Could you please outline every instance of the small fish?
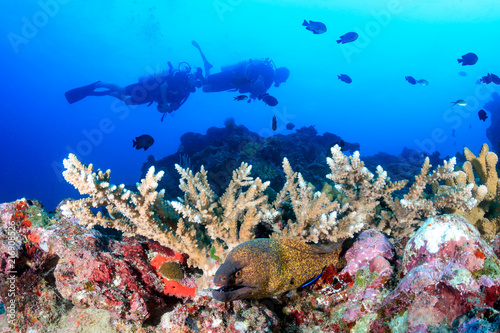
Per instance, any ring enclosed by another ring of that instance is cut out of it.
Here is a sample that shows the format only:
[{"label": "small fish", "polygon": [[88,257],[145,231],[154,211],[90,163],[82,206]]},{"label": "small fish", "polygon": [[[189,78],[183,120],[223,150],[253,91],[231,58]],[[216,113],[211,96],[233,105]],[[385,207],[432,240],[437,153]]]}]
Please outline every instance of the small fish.
[{"label": "small fish", "polygon": [[487,75],[480,78],[479,81],[486,84],[490,84],[493,81],[491,75],[488,73]]},{"label": "small fish", "polygon": [[455,137],[456,135],[455,129],[452,129],[452,137]]},{"label": "small fish", "polygon": [[467,104],[467,102],[463,100],[460,99],[454,102],[450,102],[452,103],[452,106],[458,105],[461,106],[466,106]]},{"label": "small fish", "polygon": [[479,119],[483,121],[487,121],[486,120],[488,117],[486,113],[482,108],[478,113]]},{"label": "small fish", "polygon": [[498,75],[493,74],[489,74],[492,80],[492,82],[496,84],[496,85],[500,85],[500,77],[496,76]]},{"label": "small fish", "polygon": [[302,26],[304,26],[307,28],[305,29],[313,32],[313,34],[322,34],[326,32],[327,30],[326,26],[324,23],[320,22],[317,22],[310,20],[308,23],[307,20],[304,20],[302,24]]},{"label": "small fish", "polygon": [[411,76],[405,76],[406,82],[407,80],[410,84],[414,85],[418,82]]},{"label": "small fish", "polygon": [[234,96],[234,101],[242,101],[247,99],[249,97],[246,95],[240,95],[235,97]]},{"label": "small fish", "polygon": [[348,84],[349,84],[353,81],[352,80],[348,75],[344,74],[340,74],[339,76],[338,74],[338,79],[339,79],[344,82]]},{"label": "small fish", "polygon": [[358,37],[358,34],[355,32],[349,32],[339,37],[341,39],[337,40],[338,45],[339,43],[344,44],[355,41]]},{"label": "small fish", "polygon": [[416,83],[420,84],[425,86],[429,84],[429,83],[428,81],[424,79],[419,79],[421,80],[417,80]]},{"label": "small fish", "polygon": [[463,77],[467,76],[467,73],[463,71],[459,71],[461,72],[458,72],[458,76],[459,75]]},{"label": "small fish", "polygon": [[272,127],[273,131],[276,131],[277,127],[277,121],[276,116],[273,116],[272,121]]},{"label": "small fish", "polygon": [[292,123],[287,123],[286,128],[287,130],[291,130],[296,126]]},{"label": "small fish", "polygon": [[492,82],[498,85],[500,84],[500,77],[494,74],[488,73],[487,75],[482,77],[480,80],[483,84],[484,83],[488,84]]},{"label": "small fish", "polygon": [[278,100],[274,97],[270,95],[267,93],[264,94],[259,96],[259,99],[263,101],[266,104],[270,106],[275,106],[278,104]]},{"label": "small fish", "polygon": [[476,64],[478,60],[478,56],[476,54],[472,53],[468,53],[464,55],[463,54],[462,58],[457,59],[458,63],[462,63],[462,66],[471,65],[472,65]]},{"label": "small fish", "polygon": [[149,135],[145,134],[135,138],[135,140],[133,140],[133,147],[134,147],[138,150],[144,148],[144,152],[145,151],[154,143],[154,139]]}]

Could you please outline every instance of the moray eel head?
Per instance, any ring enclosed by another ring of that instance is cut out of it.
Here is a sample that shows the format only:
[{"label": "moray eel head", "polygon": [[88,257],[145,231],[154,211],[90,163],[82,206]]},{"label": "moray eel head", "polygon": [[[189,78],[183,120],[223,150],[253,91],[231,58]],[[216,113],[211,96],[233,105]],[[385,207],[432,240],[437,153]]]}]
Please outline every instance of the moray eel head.
[{"label": "moray eel head", "polygon": [[222,265],[220,266],[215,275],[214,282],[219,288],[213,290],[212,294],[214,299],[219,301],[228,302],[239,299],[256,299],[260,298],[266,285],[266,275],[257,273],[262,269],[258,266],[265,265],[268,260],[265,249],[267,240],[264,241],[257,239],[239,245],[230,252]]}]

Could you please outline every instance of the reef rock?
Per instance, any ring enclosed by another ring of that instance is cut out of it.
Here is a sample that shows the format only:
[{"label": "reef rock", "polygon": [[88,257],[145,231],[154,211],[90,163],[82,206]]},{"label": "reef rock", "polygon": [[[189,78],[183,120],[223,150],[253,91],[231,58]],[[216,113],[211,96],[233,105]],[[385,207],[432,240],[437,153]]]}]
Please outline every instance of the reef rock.
[{"label": "reef rock", "polygon": [[[176,303],[194,296],[197,286],[186,265],[185,256],[155,242],[141,237],[109,237],[94,229],[87,229],[79,224],[76,219],[68,219],[57,213],[50,217],[37,202],[22,199],[15,202],[0,204],[0,297],[0,330],[2,317],[10,315],[10,304],[16,310],[14,327],[42,332],[47,327],[55,323],[73,308],[84,310],[88,308],[104,310],[115,323],[135,322],[140,324],[149,318],[150,323],[158,322],[162,314],[171,309]],[[15,298],[9,297],[5,290],[15,290]],[[85,319],[77,320],[85,326]]]},{"label": "reef rock", "polygon": [[460,316],[479,307],[489,308],[494,306],[500,292],[500,262],[491,247],[482,240],[478,231],[463,217],[456,215],[445,215],[428,219],[408,242],[405,249],[401,271],[402,279],[396,288],[384,301],[378,313],[383,315],[371,324],[372,332],[384,332],[395,328],[417,332],[426,332],[431,329],[450,329],[456,322]]}]

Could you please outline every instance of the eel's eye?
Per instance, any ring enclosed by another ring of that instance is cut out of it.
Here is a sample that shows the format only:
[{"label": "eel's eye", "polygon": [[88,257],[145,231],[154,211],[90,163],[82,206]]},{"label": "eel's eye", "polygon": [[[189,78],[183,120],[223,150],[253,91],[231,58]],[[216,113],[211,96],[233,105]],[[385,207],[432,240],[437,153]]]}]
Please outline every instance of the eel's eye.
[{"label": "eel's eye", "polygon": [[242,273],[241,270],[239,270],[235,272],[235,277],[237,278],[241,277]]}]

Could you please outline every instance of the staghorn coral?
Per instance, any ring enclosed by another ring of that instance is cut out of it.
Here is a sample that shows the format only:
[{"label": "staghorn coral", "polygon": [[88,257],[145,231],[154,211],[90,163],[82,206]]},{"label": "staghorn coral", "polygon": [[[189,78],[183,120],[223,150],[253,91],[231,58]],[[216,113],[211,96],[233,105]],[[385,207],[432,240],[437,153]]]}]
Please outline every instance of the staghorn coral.
[{"label": "staghorn coral", "polygon": [[[127,190],[123,184],[118,186],[110,184],[110,169],[104,173],[100,170],[93,172],[93,164],[86,166],[79,162],[75,155],[71,154],[63,162],[66,169],[63,173],[65,179],[83,194],[89,195],[89,197],[74,201],[68,201],[61,205],[61,209],[64,215],[79,218],[80,223],[90,228],[96,225],[113,228],[121,231],[127,236],[139,234],[155,240],[182,253],[192,253],[192,237],[175,231],[172,228],[162,223],[160,217],[154,212],[163,210],[154,208],[168,204],[163,201],[163,191],[156,192],[157,183],[162,176],[163,172],[155,173],[154,167],[150,168],[145,178],[137,185],[138,193]],[[91,207],[104,207],[109,215],[105,216],[99,211],[95,216],[91,211]],[[195,262],[194,265],[202,266],[202,263]]]},{"label": "staghorn coral", "polygon": [[[389,211],[381,212],[381,220],[378,226],[378,230],[383,230],[387,233],[399,237],[412,233],[416,225],[420,223],[421,219],[440,214],[445,210],[456,210],[469,211],[475,207],[480,201],[472,195],[473,185],[466,185],[456,180],[465,178],[465,174],[460,171],[454,171],[456,163],[456,159],[452,158],[448,161],[443,161],[443,165],[437,167],[434,171],[430,172],[431,166],[428,158],[426,158],[419,175],[415,177],[415,181],[403,198],[392,198],[386,195],[384,198]],[[429,184],[434,188],[434,194],[429,196],[424,191]],[[447,183],[440,185],[439,181]]]},{"label": "staghorn coral", "polygon": [[464,148],[464,155],[467,161],[463,164],[462,168],[465,176],[458,178],[455,183],[451,183],[452,187],[457,184],[464,186],[473,186],[474,198],[480,203],[469,211],[457,210],[453,212],[462,215],[480,230],[484,237],[488,240],[493,239],[500,227],[500,209],[499,205],[500,189],[500,182],[496,168],[498,157],[494,152],[490,152],[487,143],[482,145],[479,155],[475,156],[468,148]]},{"label": "staghorn coral", "polygon": [[[243,162],[240,167],[233,172],[233,176],[223,196],[219,198],[210,188],[205,170],[202,166],[201,171],[193,175],[191,170],[175,165],[181,177],[180,188],[185,194],[183,199],[170,202],[174,208],[182,217],[179,221],[179,233],[189,230],[195,240],[194,228],[189,229],[188,224],[196,223],[204,226],[207,234],[212,241],[211,245],[216,249],[212,255],[224,259],[228,252],[237,245],[255,237],[253,230],[256,224],[262,221],[271,221],[277,213],[271,208],[267,201],[267,197],[263,194],[270,182],[263,182],[258,178],[254,179],[250,176],[251,166]],[[193,241],[194,248],[199,250],[199,256],[204,252],[206,257],[211,248],[199,242]],[[199,266],[205,270],[209,268],[205,265]]]},{"label": "staghorn coral", "polygon": [[294,173],[287,159],[283,160],[283,166],[287,180],[282,190],[277,197],[275,205],[277,209],[281,208],[285,202],[290,201],[296,218],[296,222],[287,221],[286,226],[276,238],[292,238],[304,241],[311,241],[316,243],[320,241],[338,241],[350,237],[356,232],[360,230],[373,219],[375,208],[379,203],[379,199],[405,186],[404,182],[393,183],[387,180],[387,175],[381,167],[377,168],[377,178],[365,168],[359,157],[359,152],[355,152],[352,157],[344,156],[339,145],[331,148],[332,158],[326,158],[331,171],[326,177],[335,183],[335,188],[345,196],[338,196],[339,200],[331,200],[325,192],[316,192],[307,185],[300,173]]},{"label": "staghorn coral", "polygon": [[[66,202],[62,207],[65,214],[78,217],[83,224],[89,227],[98,224],[123,231],[126,235],[141,234],[175,250],[189,255],[188,263],[203,270],[204,276],[199,285],[204,287],[215,271],[217,260],[223,260],[229,251],[237,245],[255,237],[255,226],[260,223],[268,226],[273,238],[287,238],[307,242],[339,241],[366,227],[378,224],[378,228],[397,236],[412,232],[419,219],[440,213],[444,209],[471,210],[477,203],[478,199],[472,196],[473,184],[466,185],[454,180],[466,178],[463,172],[454,172],[455,159],[446,162],[431,173],[428,158],[424,164],[420,174],[403,199],[393,198],[393,192],[402,189],[407,181],[391,182],[384,170],[379,166],[376,171],[376,176],[365,168],[358,151],[348,157],[337,144],[331,150],[333,158],[326,159],[331,172],[327,176],[333,183],[338,195],[329,199],[327,193],[317,191],[306,183],[301,174],[294,172],[287,159],[283,159],[283,168],[287,181],[272,205],[264,193],[270,184],[250,176],[252,167],[244,162],[234,173],[225,193],[219,198],[211,188],[204,167],[195,175],[189,168],[175,167],[180,175],[180,188],[184,193],[184,197],[172,202],[163,201],[163,192],[155,190],[163,172],[155,174],[153,166],[138,186],[138,194],[124,189],[124,185],[117,186],[109,184],[110,172],[93,171],[92,165],[84,166],[72,154],[64,162],[66,169],[63,174],[67,181],[89,197],[76,201]],[[171,206],[181,216],[176,225],[166,225],[161,215],[168,211]],[[426,197],[424,190],[426,186],[444,180],[450,181],[448,185],[434,185],[438,192],[432,197]],[[105,207],[109,214],[92,214],[90,207]]]}]

